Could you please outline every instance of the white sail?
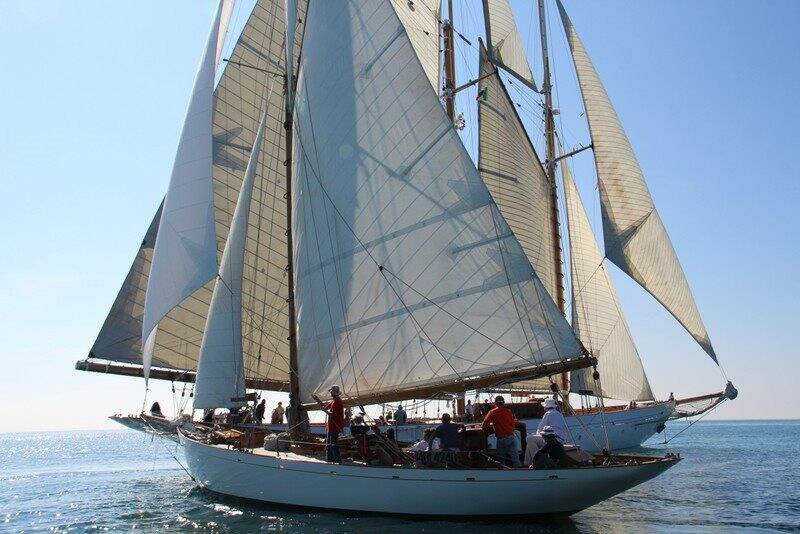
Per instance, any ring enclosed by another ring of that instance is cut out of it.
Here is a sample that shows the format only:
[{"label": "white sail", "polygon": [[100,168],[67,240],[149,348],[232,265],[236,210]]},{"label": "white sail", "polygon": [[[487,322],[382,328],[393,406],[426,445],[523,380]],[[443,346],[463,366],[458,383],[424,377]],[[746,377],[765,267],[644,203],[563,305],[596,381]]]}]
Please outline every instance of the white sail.
[{"label": "white sail", "polygon": [[646,184],[643,173],[614,108],[587,52],[560,1],[558,6],[571,50],[583,98],[593,145],[599,182],[606,256],[653,295],[686,329],[716,363],[717,359],[684,273]]},{"label": "white sail", "polygon": [[439,102],[405,31],[389,1],[356,0],[346,3],[314,2],[308,13],[295,118],[295,202],[294,221],[299,363],[302,401],[308,402],[314,393],[324,396],[333,383],[341,386],[346,396],[361,399],[387,392],[401,392],[476,377],[500,377],[507,370],[535,370],[542,365],[580,356],[582,351],[569,326],[530,265],[523,250],[490,195]]},{"label": "white sail", "polygon": [[480,45],[479,92],[478,106],[479,138],[478,169],[483,180],[504,217],[519,241],[535,271],[553,299],[557,297],[557,288],[561,283],[555,266],[561,261],[557,251],[558,244],[553,233],[553,201],[551,193],[551,185],[504,85],[487,55],[485,48]]},{"label": "white sail", "polygon": [[241,406],[245,402],[232,400],[242,398],[246,394],[242,340],[242,291],[246,237],[255,177],[260,155],[267,115],[264,113],[256,136],[231,222],[229,234],[220,263],[220,271],[215,284],[202,340],[195,384],[194,409]]},{"label": "white sail", "polygon": [[588,389],[601,397],[639,401],[653,400],[653,395],[640,358],[630,332],[611,279],[603,262],[604,258],[597,243],[578,191],[573,181],[566,159],[560,162],[563,180],[569,236],[572,291],[572,326],[579,338],[598,361],[598,369],[601,373],[600,390],[595,387],[591,368],[571,372],[570,390],[575,393]]},{"label": "white sail", "polygon": [[153,257],[145,302],[142,336],[144,349],[143,360],[145,378],[148,377],[155,340],[155,328],[167,313],[208,282],[217,272],[217,253],[214,219],[212,164],[213,95],[217,53],[217,38],[219,34],[223,3],[220,2],[196,77],[176,154],[169,186],[164,202]]},{"label": "white sail", "polygon": [[235,0],[220,0],[220,17],[219,28],[217,36],[217,40],[215,56],[215,61],[217,65],[221,61],[226,38],[228,33],[229,25],[235,5]]},{"label": "white sail", "polygon": [[536,92],[536,86],[522,41],[518,31],[512,10],[508,0],[483,0],[484,17],[488,47],[489,57],[492,62],[500,66]]},{"label": "white sail", "polygon": [[406,29],[408,36],[428,78],[435,90],[439,92],[440,56],[440,10],[441,0],[390,0],[401,22]]}]

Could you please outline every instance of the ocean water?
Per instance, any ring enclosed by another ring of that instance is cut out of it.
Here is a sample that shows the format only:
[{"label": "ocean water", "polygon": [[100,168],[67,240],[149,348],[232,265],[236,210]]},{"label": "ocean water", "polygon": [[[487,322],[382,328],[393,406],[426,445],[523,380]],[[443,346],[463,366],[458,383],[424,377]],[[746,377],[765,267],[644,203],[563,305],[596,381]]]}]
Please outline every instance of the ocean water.
[{"label": "ocean water", "polygon": [[[455,532],[466,533],[491,531],[518,532],[666,532],[800,531],[800,421],[700,422],[665,446],[661,435],[650,441],[648,450],[680,452],[686,459],[662,476],[564,520],[461,520],[457,517],[433,520],[286,508],[227,498],[197,489],[174,458],[182,459],[178,445],[128,430],[107,431],[0,434],[0,532],[115,532],[119,531],[300,532]],[[675,435],[686,423],[671,423],[666,435]],[[398,507],[402,507],[402,495],[397,496]]]}]

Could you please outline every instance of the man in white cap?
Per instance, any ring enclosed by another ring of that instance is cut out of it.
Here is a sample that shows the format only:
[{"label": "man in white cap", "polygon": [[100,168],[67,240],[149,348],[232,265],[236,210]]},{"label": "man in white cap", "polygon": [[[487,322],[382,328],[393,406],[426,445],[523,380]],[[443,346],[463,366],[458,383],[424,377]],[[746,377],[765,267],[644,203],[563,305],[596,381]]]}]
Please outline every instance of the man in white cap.
[{"label": "man in white cap", "polygon": [[338,385],[334,385],[329,389],[332,399],[324,404],[315,394],[313,398],[320,404],[327,415],[326,426],[326,461],[328,462],[341,464],[341,460],[338,437],[344,428],[344,408],[343,403],[340,397],[340,390]]},{"label": "man in white cap", "polygon": [[539,424],[537,430],[537,434],[542,434],[543,429],[549,426],[555,434],[561,443],[567,443],[569,434],[564,416],[558,409],[558,404],[554,398],[546,398],[543,404],[546,411]]}]

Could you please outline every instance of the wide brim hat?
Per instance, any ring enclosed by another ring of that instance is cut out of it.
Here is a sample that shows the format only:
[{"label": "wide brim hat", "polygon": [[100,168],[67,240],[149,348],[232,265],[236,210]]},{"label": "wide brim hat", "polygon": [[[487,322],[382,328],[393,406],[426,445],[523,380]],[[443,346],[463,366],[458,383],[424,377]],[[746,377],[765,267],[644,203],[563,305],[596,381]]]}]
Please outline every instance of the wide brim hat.
[{"label": "wide brim hat", "polygon": [[552,398],[548,398],[544,400],[543,406],[548,409],[553,408],[557,408],[558,406],[557,402],[553,399]]}]

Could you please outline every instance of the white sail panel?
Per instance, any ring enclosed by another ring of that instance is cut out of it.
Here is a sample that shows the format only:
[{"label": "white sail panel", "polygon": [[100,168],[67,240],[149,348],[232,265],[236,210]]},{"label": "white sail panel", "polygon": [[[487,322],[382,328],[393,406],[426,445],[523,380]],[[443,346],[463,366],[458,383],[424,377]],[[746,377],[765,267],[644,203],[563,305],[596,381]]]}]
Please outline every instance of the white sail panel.
[{"label": "white sail panel", "polygon": [[230,230],[220,262],[220,270],[214,288],[201,345],[195,384],[194,409],[242,406],[245,402],[232,400],[242,398],[246,394],[242,342],[242,292],[244,268],[244,257],[248,224],[254,183],[267,117],[264,112],[251,153],[231,222]]},{"label": "white sail panel", "polygon": [[581,349],[572,331],[531,267],[525,253],[497,207],[444,112],[405,31],[389,1],[355,0],[345,3],[317,2],[309,7],[295,117],[294,225],[299,364],[302,401],[309,402],[313,393],[325,396],[329,386],[339,384],[346,395],[354,398],[430,385],[466,377],[487,376],[511,369],[533,369],[542,364],[581,356]]},{"label": "white sail panel", "polygon": [[478,167],[482,178],[504,217],[521,244],[529,260],[551,297],[555,300],[561,283],[556,267],[561,260],[557,251],[559,246],[553,233],[553,200],[550,183],[517,113],[515,105],[511,100],[495,68],[488,58],[485,48],[481,45],[479,94],[483,95],[478,104],[479,138],[479,156]]},{"label": "white sail panel", "polygon": [[600,193],[606,256],[653,295],[686,329],[716,363],[716,356],[688,283],[671,242],[648,189],[640,166],[615,110],[590,58],[560,1],[558,6],[570,46],[585,107],[594,149]]},{"label": "white sail panel", "polygon": [[143,362],[145,378],[148,377],[154,343],[154,329],[167,313],[208,282],[217,272],[217,254],[215,232],[212,175],[212,140],[214,80],[216,68],[217,46],[223,3],[220,3],[196,77],[177,150],[169,186],[164,202],[153,257],[145,302],[142,337],[144,344]]},{"label": "white sail panel", "polygon": [[221,60],[230,22],[235,5],[235,0],[220,0],[220,18],[219,29],[217,39],[215,59],[217,66]]},{"label": "white sail panel", "polygon": [[603,262],[604,258],[597,243],[578,191],[573,181],[566,159],[560,163],[563,179],[569,236],[572,291],[572,326],[579,338],[598,362],[597,367],[601,374],[601,390],[596,389],[591,368],[571,372],[570,391],[591,390],[596,395],[608,398],[642,401],[653,400],[653,395],[640,358],[631,335],[611,279]]},{"label": "white sail panel", "polygon": [[484,17],[488,45],[489,57],[492,62],[500,66],[535,91],[537,90],[533,75],[530,68],[524,46],[517,28],[514,16],[508,0],[483,0]]},{"label": "white sail panel", "polygon": [[412,45],[419,58],[425,72],[434,89],[439,93],[440,57],[440,12],[441,0],[390,0],[401,22],[405,28]]}]

